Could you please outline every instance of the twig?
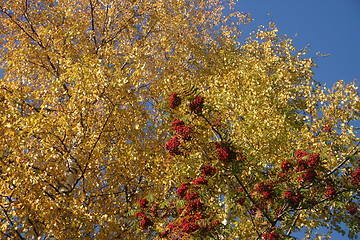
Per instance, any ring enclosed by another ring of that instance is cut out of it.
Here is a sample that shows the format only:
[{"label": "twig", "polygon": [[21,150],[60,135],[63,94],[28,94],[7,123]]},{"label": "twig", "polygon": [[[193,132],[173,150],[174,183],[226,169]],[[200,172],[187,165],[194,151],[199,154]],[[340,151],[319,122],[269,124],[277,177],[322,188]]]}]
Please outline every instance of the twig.
[{"label": "twig", "polygon": [[269,222],[272,226],[274,226],[276,222],[276,221],[271,220],[267,213],[260,208],[258,206],[254,199],[252,198],[250,194],[245,187],[239,178],[234,174],[234,176],[239,184],[240,184],[241,188],[242,188],[246,195],[249,199],[254,205],[255,206],[260,210],[263,216],[265,216],[265,217]]},{"label": "twig", "polygon": [[90,4],[90,8],[91,20],[91,26],[93,34],[93,40],[95,45],[96,53],[98,53],[99,48],[97,46],[97,42],[95,28],[95,20],[94,13],[95,7],[92,2],[92,0],[89,0]]},{"label": "twig", "polygon": [[200,116],[209,124],[213,132],[214,131],[218,137],[218,139],[219,137],[221,141],[225,141],[224,140],[220,132],[215,129],[210,121],[202,114]]},{"label": "twig", "polygon": [[[329,172],[325,175],[325,178],[329,176],[335,172],[335,171],[341,167],[355,155],[360,152],[358,151],[360,150],[356,150],[354,153],[349,156],[348,156],[339,164],[335,167]],[[353,148],[357,148],[358,147],[360,143],[359,143]]]},{"label": "twig", "polygon": [[[8,214],[8,213],[5,208],[1,205],[0,205],[4,212],[7,219],[12,227],[14,227],[14,223],[13,222]],[[21,235],[17,229],[15,229],[16,234],[18,235],[19,239],[23,240],[27,240],[25,238],[21,236]]]},{"label": "twig", "polygon": [[298,211],[297,215],[291,225],[287,233],[286,234],[288,237],[290,235],[298,219],[299,218],[301,213],[299,212]]}]

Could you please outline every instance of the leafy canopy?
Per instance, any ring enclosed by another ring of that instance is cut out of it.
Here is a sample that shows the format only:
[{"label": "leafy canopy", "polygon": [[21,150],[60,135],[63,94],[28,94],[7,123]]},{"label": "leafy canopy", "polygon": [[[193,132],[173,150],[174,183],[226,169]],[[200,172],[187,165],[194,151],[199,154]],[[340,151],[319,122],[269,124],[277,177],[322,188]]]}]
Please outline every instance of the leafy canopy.
[{"label": "leafy canopy", "polygon": [[359,131],[351,124],[358,119],[360,106],[356,83],[337,82],[333,88],[323,88],[313,78],[314,60],[305,56],[307,50],[297,51],[289,38],[278,36],[275,24],[261,28],[243,43],[239,42],[242,26],[251,20],[249,15],[232,11],[233,3],[214,0],[159,0],[153,1],[131,0],[122,1],[104,0],[15,0],[0,2],[0,56],[3,75],[0,92],[0,234],[3,239],[139,239],[291,239],[292,233],[306,227],[308,236],[320,226],[345,233],[339,224],[346,223],[349,237],[355,238],[359,230]]}]

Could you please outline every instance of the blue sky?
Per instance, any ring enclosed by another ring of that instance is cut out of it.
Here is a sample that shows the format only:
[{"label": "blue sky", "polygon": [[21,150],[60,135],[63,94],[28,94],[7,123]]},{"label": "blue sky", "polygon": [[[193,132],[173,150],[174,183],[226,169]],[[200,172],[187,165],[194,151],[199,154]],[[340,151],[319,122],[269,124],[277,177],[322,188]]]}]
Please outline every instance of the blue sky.
[{"label": "blue sky", "polygon": [[[244,29],[246,33],[256,30],[258,25],[268,26],[268,22],[273,22],[277,25],[280,34],[285,34],[294,39],[294,45],[298,50],[310,44],[310,50],[309,57],[314,57],[317,52],[330,55],[326,57],[320,57],[316,62],[318,67],[314,69],[314,79],[329,86],[338,80],[344,80],[349,83],[355,79],[360,80],[360,0],[254,0],[238,0],[236,10],[250,13],[254,21]],[[346,236],[334,233],[331,239],[340,240],[347,240]],[[303,234],[294,234],[294,236],[302,238]]]},{"label": "blue sky", "polygon": [[330,56],[319,58],[317,62],[318,68],[314,68],[315,76],[315,80],[332,85],[336,81],[341,79],[349,82],[355,79],[360,79],[360,0],[273,0],[238,0],[236,10],[250,13],[254,20],[250,25],[245,28],[248,32],[256,29],[258,25],[262,25],[267,26],[270,21],[276,23],[280,34],[285,34],[294,39],[295,46],[300,49],[310,44],[310,51],[309,56],[313,57],[317,51],[323,54],[330,54]]}]

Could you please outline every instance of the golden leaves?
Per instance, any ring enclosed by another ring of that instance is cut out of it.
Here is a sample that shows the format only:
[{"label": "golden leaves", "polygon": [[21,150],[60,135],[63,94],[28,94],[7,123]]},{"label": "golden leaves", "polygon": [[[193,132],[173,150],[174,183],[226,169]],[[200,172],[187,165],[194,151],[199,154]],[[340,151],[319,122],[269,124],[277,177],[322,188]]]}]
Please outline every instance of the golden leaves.
[{"label": "golden leaves", "polygon": [[[80,0],[76,1],[5,1],[0,8],[2,30],[0,56],[2,66],[5,70],[0,92],[0,162],[0,181],[1,203],[16,221],[17,227],[2,221],[0,229],[8,229],[15,236],[16,230],[29,238],[44,237],[50,232],[60,239],[83,239],[93,235],[103,239],[112,236],[130,238],[134,236],[129,227],[133,226],[133,217],[127,214],[136,208],[136,200],[150,192],[160,199],[168,199],[178,181],[195,176],[205,161],[210,161],[212,148],[208,143],[214,140],[214,133],[200,117],[191,114],[183,121],[195,128],[193,142],[183,143],[187,155],[170,158],[163,147],[169,136],[169,113],[163,103],[170,92],[188,90],[186,97],[195,96],[194,85],[205,98],[204,114],[210,119],[218,117],[230,142],[238,149],[244,150],[251,161],[239,175],[245,179],[252,179],[265,166],[279,163],[295,149],[309,149],[327,156],[325,167],[332,168],[344,156],[350,153],[358,140],[357,131],[351,125],[351,121],[358,119],[360,106],[356,84],[337,83],[331,91],[317,87],[312,78],[313,61],[304,56],[306,51],[296,52],[290,39],[278,36],[276,27],[272,24],[269,29],[261,29],[242,45],[235,41],[240,35],[240,25],[251,20],[248,14],[234,13],[227,17],[222,16],[224,7],[220,1],[91,1]],[[214,195],[228,192],[221,188],[232,178],[224,177],[214,183],[220,191]],[[238,229],[247,234],[254,230],[250,220],[245,220]],[[71,176],[71,186],[65,193],[60,193],[61,185]],[[221,210],[215,200],[211,207],[221,215]],[[246,211],[235,209],[234,213],[245,217]],[[178,115],[187,113],[186,102]],[[331,126],[334,131],[324,131],[325,126]],[[260,221],[262,217],[259,211],[255,219]],[[242,237],[242,233],[234,231],[234,236]],[[301,219],[301,224],[308,223],[306,219]]]}]

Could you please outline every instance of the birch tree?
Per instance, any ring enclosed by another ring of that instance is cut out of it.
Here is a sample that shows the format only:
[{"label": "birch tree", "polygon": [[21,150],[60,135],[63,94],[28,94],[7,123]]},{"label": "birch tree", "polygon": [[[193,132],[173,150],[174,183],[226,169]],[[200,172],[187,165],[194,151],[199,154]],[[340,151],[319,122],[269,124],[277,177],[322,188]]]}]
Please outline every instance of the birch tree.
[{"label": "birch tree", "polygon": [[[244,42],[240,42],[242,26],[250,21],[250,15],[233,11],[234,3],[214,0],[160,0],[154,1],[70,0],[15,0],[0,2],[1,64],[3,71],[0,94],[0,236],[5,239],[293,239],[293,233],[302,230],[309,236],[319,227],[326,227],[356,238],[359,231],[359,130],[352,125],[359,119],[359,98],[356,83],[337,82],[333,87],[324,87],[315,81],[312,70],[315,64],[305,50],[296,50],[289,38],[278,35],[276,26],[272,24],[255,32]],[[339,224],[348,225],[345,232]]]}]

